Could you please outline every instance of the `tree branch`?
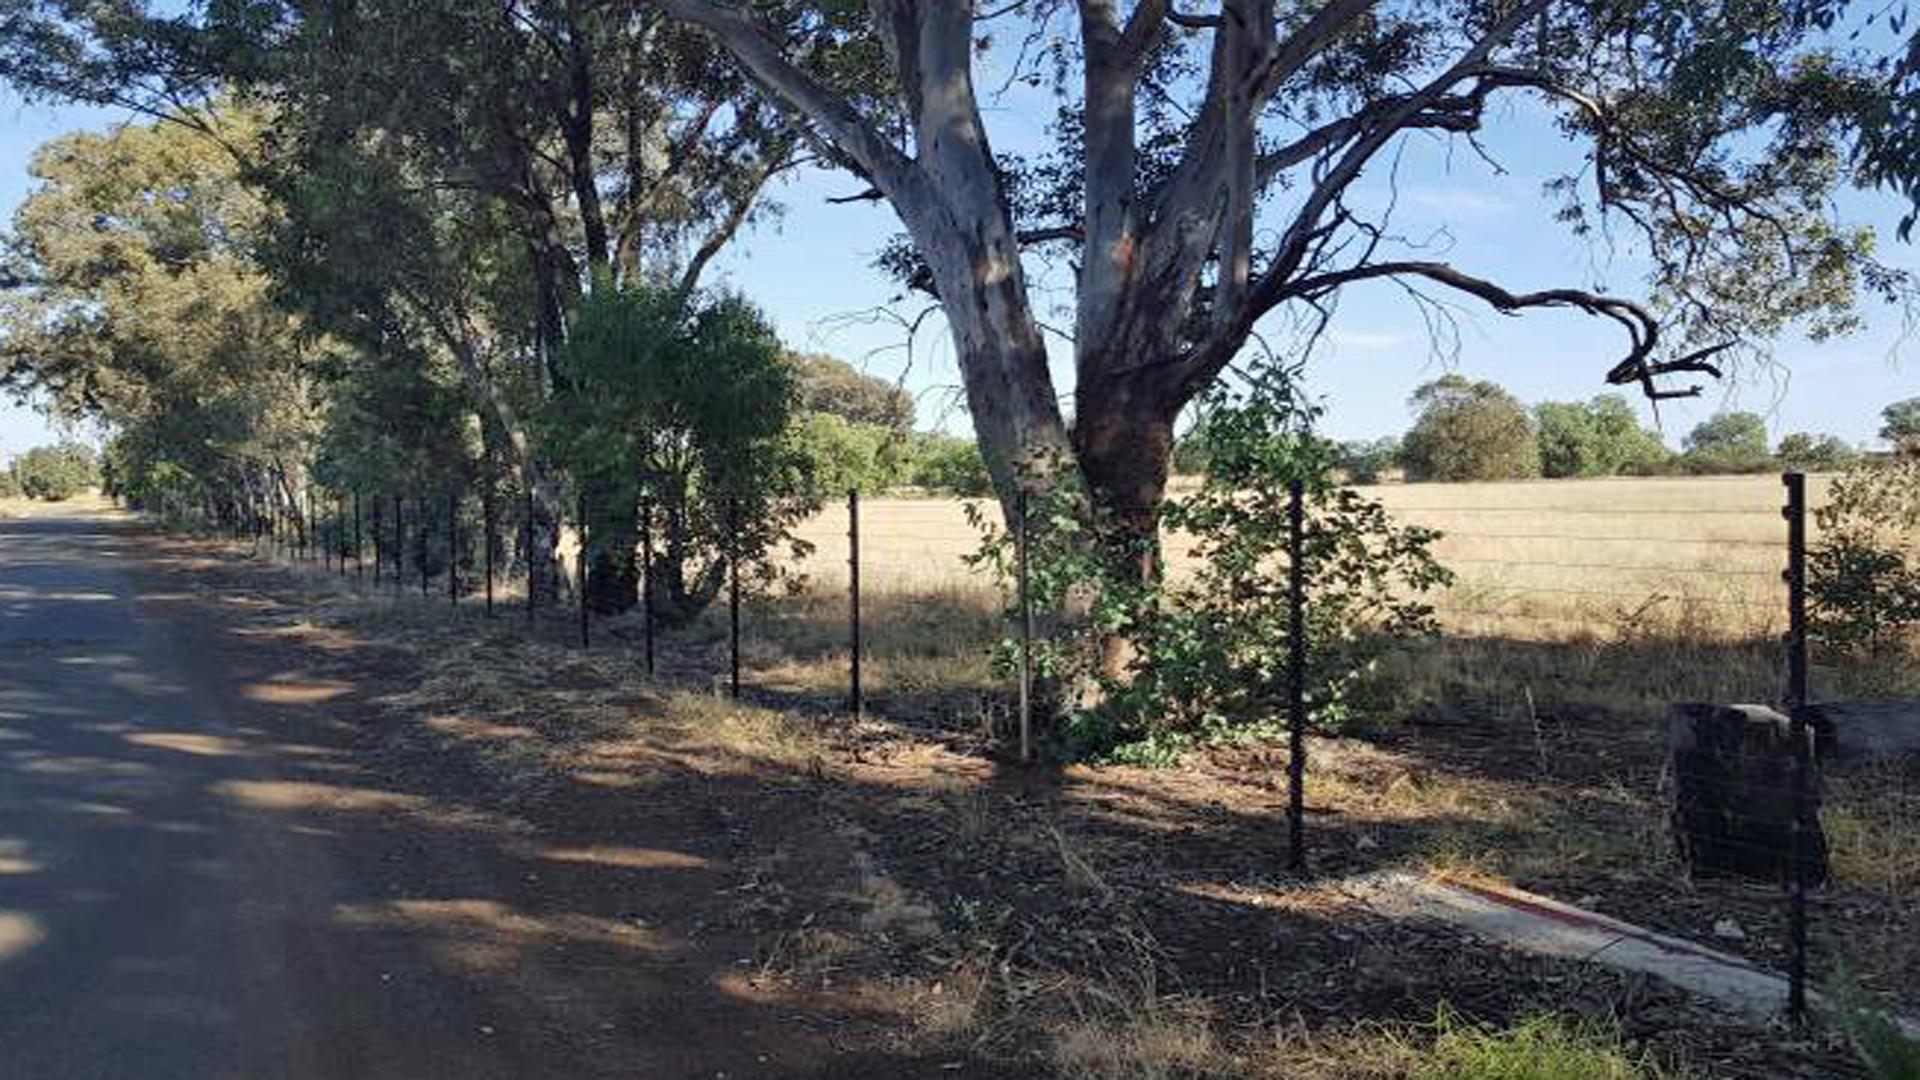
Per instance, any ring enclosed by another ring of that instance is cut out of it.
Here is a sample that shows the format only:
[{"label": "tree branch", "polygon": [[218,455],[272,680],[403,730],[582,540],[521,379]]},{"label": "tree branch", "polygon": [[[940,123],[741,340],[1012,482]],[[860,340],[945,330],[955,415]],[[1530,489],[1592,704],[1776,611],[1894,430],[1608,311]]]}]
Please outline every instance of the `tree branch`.
[{"label": "tree branch", "polygon": [[1477,297],[1505,315],[1531,308],[1567,307],[1612,320],[1626,329],[1632,345],[1628,354],[1607,373],[1609,384],[1641,383],[1647,396],[1656,400],[1700,395],[1702,388],[1696,385],[1682,390],[1663,390],[1653,384],[1657,376],[1684,372],[1704,374],[1718,379],[1722,370],[1707,359],[1733,345],[1727,342],[1665,361],[1650,359],[1659,342],[1660,324],[1653,314],[1637,302],[1569,287],[1517,293],[1486,279],[1471,275],[1447,263],[1427,261],[1391,261],[1358,266],[1299,279],[1288,286],[1287,297],[1315,300],[1347,284],[1377,278],[1419,277]]},{"label": "tree branch", "polygon": [[1429,108],[1444,99],[1451,88],[1479,68],[1495,48],[1550,5],[1551,0],[1526,0],[1497,21],[1452,64],[1418,90],[1399,98],[1394,105],[1370,119],[1338,161],[1314,187],[1288,227],[1269,266],[1236,316],[1225,324],[1225,331],[1199,353],[1202,367],[1217,370],[1230,343],[1287,295],[1289,278],[1298,270],[1324,213],[1351,184],[1379,150]]},{"label": "tree branch", "polygon": [[648,0],[670,15],[702,27],[715,36],[761,85],[819,126],[838,149],[850,157],[876,186],[890,193],[907,184],[913,165],[910,159],[885,139],[878,130],[847,101],[786,58],[781,47],[753,17],[740,9],[704,0]]}]

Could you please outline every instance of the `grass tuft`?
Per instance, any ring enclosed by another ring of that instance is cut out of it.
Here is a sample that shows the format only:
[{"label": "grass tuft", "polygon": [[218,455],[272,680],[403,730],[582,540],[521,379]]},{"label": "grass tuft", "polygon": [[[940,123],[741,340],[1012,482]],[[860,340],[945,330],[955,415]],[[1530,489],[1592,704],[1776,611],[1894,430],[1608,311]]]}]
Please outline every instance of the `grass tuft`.
[{"label": "grass tuft", "polygon": [[1549,1015],[1533,1016],[1505,1030],[1490,1030],[1466,1023],[1449,1009],[1443,1008],[1435,1022],[1433,1044],[1409,1070],[1410,1080],[1652,1080],[1672,1076],[1647,1055],[1633,1052],[1623,1044],[1616,1030],[1590,1021],[1569,1020]]}]

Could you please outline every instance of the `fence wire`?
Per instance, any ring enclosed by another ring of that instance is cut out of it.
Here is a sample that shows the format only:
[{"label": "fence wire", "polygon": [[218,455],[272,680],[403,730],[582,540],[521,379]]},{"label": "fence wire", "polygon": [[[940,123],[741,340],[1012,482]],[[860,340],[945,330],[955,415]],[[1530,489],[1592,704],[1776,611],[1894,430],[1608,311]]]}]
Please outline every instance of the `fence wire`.
[{"label": "fence wire", "polygon": [[[663,617],[655,560],[666,543],[651,508],[639,511],[632,581],[596,584],[586,553],[593,505],[538,498],[513,484],[483,479],[329,492],[256,491],[209,508],[208,522],[273,558],[313,563],[364,593],[424,604],[439,594],[450,608],[497,617],[518,602],[530,633],[629,651],[641,639],[646,673],[656,674],[655,636],[701,637],[712,685],[777,699],[789,689],[762,665],[742,665],[743,650],[755,647],[755,623],[799,618],[816,654],[843,666],[846,710],[857,719],[875,699],[912,691],[899,677],[877,681],[862,665],[878,629],[862,616],[878,607],[919,605],[926,621],[972,619],[971,628],[990,638],[1003,609],[989,582],[962,561],[981,541],[957,500],[861,500],[851,495],[797,529],[812,553],[785,568],[807,581],[797,612],[742,596],[741,561],[730,541],[719,545],[722,632],[709,620],[670,627]],[[1809,796],[1804,752],[1805,646],[1800,567],[1810,523],[1803,500],[1783,522],[1782,506],[1604,507],[1549,503],[1526,506],[1444,505],[1387,500],[1396,519],[1436,529],[1435,557],[1460,573],[1453,587],[1431,599],[1450,632],[1473,635],[1482,620],[1548,637],[1617,629],[1663,612],[1724,612],[1722,630],[1750,637],[1792,626],[1785,650],[1792,754],[1756,761],[1742,751],[1703,766],[1699,799],[1729,795],[1716,840],[1724,857],[1789,867],[1795,1010],[1803,1003],[1806,905]],[[1289,864],[1304,867],[1305,637],[1294,641],[1289,682]],[[1032,757],[1032,609],[1023,586],[1015,599],[1027,632],[1019,656],[1017,723],[1021,760]],[[1291,597],[1298,629],[1312,603],[1312,571],[1298,556],[1302,525],[1296,513]],[[1178,577],[1204,556],[1204,537],[1167,537],[1167,571]],[[594,598],[616,595],[631,586],[634,611],[606,620],[594,612]],[[1781,797],[1791,800],[1789,834],[1772,832],[1784,819],[1765,810]],[[1704,535],[1672,527],[1695,519],[1711,523]],[[1016,529],[1022,586],[1026,561],[1025,530]],[[936,648],[923,659],[931,680],[940,679]],[[728,509],[731,537],[741,534],[738,506]],[[918,633],[897,618],[879,632]],[[1546,529],[1546,520],[1563,520],[1572,528]]]}]

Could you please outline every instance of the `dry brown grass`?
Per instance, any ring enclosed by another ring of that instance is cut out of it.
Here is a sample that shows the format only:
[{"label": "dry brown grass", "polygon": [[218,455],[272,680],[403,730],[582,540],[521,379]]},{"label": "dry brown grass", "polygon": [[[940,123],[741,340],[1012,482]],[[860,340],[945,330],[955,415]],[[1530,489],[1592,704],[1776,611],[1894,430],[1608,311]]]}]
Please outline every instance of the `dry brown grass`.
[{"label": "dry brown grass", "polygon": [[[1775,632],[1784,620],[1784,598],[1778,575],[1785,562],[1785,527],[1778,511],[1785,498],[1777,476],[1622,478],[1463,484],[1392,484],[1360,489],[1385,504],[1399,520],[1444,531],[1435,553],[1459,574],[1458,586],[1439,601],[1452,628],[1508,636],[1555,638],[1630,621],[1651,631],[1706,630],[1721,637]],[[980,544],[961,500],[873,498],[862,505],[862,574],[869,596],[981,596],[989,585],[962,562]],[[799,534],[816,548],[800,568],[827,604],[844,589],[847,554],[845,506],[834,504],[802,526]],[[1170,567],[1177,575],[1191,558],[1193,538],[1174,534],[1165,543]],[[1809,496],[1815,506],[1823,497],[1829,480],[1815,477]]]},{"label": "dry brown grass", "polygon": [[0,518],[13,518],[39,516],[58,516],[107,512],[117,510],[112,501],[96,492],[88,491],[69,499],[55,502],[50,502],[18,496],[0,497]]}]

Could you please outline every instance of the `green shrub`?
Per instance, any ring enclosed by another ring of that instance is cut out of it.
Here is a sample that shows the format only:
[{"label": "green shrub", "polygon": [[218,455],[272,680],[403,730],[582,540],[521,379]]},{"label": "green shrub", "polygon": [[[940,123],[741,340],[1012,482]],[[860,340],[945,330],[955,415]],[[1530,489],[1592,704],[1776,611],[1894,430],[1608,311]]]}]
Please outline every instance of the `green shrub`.
[{"label": "green shrub", "polygon": [[1686,471],[1701,475],[1722,475],[1764,472],[1773,468],[1775,463],[1768,449],[1767,433],[1764,419],[1751,412],[1724,412],[1715,415],[1695,427],[1684,440],[1686,449],[1681,461]]},{"label": "green shrub", "polygon": [[1399,458],[1410,481],[1494,481],[1540,476],[1541,455],[1533,418],[1527,409],[1510,393],[1493,382],[1469,380],[1457,374],[1449,374],[1418,387],[1408,402],[1417,412],[1416,422],[1403,441]]},{"label": "green shrub", "polygon": [[[1036,674],[1057,690],[1059,749],[1072,756],[1160,762],[1195,744],[1279,733],[1292,626],[1285,559],[1290,536],[1288,483],[1297,476],[1309,484],[1305,551],[1310,569],[1308,698],[1314,724],[1331,729],[1352,719],[1382,652],[1397,642],[1433,630],[1433,611],[1420,596],[1451,579],[1428,551],[1438,533],[1394,524],[1380,505],[1327,482],[1334,448],[1305,432],[1310,413],[1283,383],[1257,385],[1238,398],[1217,397],[1210,413],[1206,478],[1198,492],[1162,506],[1159,525],[1198,537],[1193,576],[1177,580],[1147,579],[1137,569],[1149,552],[1094,512],[1074,484],[1058,484],[1029,507],[1030,585],[1034,608],[1051,616],[1035,651]],[[973,560],[1011,581],[1017,554],[1012,538],[973,512],[987,539]],[[997,658],[1004,669],[1017,663],[1019,642],[1010,638],[999,645]],[[1112,663],[1116,642],[1132,657],[1120,671]]]},{"label": "green shrub", "polygon": [[1784,436],[1778,444],[1775,457],[1783,469],[1810,472],[1832,472],[1846,467],[1859,457],[1858,451],[1837,436],[1797,432]]},{"label": "green shrub", "polygon": [[49,501],[62,501],[78,495],[96,483],[98,470],[94,452],[86,446],[76,443],[63,443],[56,446],[36,447],[21,455],[14,463],[12,469],[13,479],[20,493],[28,497]]},{"label": "green shrub", "polygon": [[1820,540],[1809,550],[1808,583],[1812,631],[1819,642],[1839,651],[1879,651],[1904,645],[1920,625],[1920,453],[1908,453],[1894,458],[1860,463],[1834,482],[1828,503],[1816,512]]},{"label": "green shrub", "polygon": [[1669,455],[1657,433],[1641,427],[1636,413],[1623,396],[1600,395],[1587,402],[1546,402],[1535,406],[1533,412],[1539,435],[1543,476],[1555,478],[1601,476],[1640,473],[1660,466]]},{"label": "green shrub", "polygon": [[795,398],[794,373],[767,318],[741,296],[685,294],[645,283],[600,284],[572,312],[568,339],[553,357],[567,389],[549,400],[542,414],[546,448],[567,470],[587,504],[591,605],[602,611],[623,611],[637,600],[639,506],[644,502],[655,516],[659,537],[650,569],[654,613],[670,626],[689,622],[720,594],[734,569],[753,587],[769,587],[789,576],[789,556],[807,550],[791,530],[819,506],[806,484],[790,433]]},{"label": "green shrub", "polygon": [[1402,446],[1400,439],[1388,437],[1369,441],[1359,440],[1340,443],[1337,449],[1334,466],[1351,484],[1370,485],[1382,482],[1388,474],[1399,467]]}]

